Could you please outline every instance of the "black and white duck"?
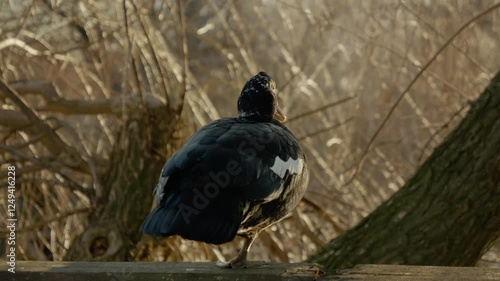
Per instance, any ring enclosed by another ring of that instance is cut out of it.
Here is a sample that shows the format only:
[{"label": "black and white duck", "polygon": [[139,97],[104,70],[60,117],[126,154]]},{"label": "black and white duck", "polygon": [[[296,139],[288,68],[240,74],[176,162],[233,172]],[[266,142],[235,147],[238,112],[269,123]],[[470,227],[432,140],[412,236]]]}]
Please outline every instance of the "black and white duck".
[{"label": "black and white duck", "polygon": [[222,244],[233,240],[236,235],[244,237],[244,244],[239,253],[228,262],[218,262],[217,266],[227,268],[247,266],[246,258],[250,247],[259,232],[282,219],[297,206],[307,189],[308,175],[305,155],[293,134],[283,124],[286,118],[278,106],[276,85],[272,78],[264,72],[260,72],[246,83],[239,97],[237,105],[238,117],[221,119],[206,125],[199,130],[166,162],[155,190],[158,204],[146,218],[140,229],[144,233],[156,236],[166,236],[179,235],[184,238],[214,244]]}]

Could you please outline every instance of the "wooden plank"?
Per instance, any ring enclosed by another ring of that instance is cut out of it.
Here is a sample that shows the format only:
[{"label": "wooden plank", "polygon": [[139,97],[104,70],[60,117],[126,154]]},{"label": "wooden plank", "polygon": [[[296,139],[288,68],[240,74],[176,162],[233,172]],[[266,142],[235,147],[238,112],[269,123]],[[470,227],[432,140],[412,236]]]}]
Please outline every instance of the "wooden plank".
[{"label": "wooden plank", "polygon": [[[426,266],[389,265],[358,265],[351,269],[339,271],[335,276],[335,280],[367,280],[380,281],[384,280],[389,281],[395,280],[408,281],[422,280],[427,281],[479,281],[500,280],[500,268],[468,267],[448,267]],[[329,275],[325,280],[333,280]]]},{"label": "wooden plank", "polygon": [[410,266],[400,265],[359,265],[351,269],[338,271],[329,271],[322,275],[319,267],[311,264],[272,264],[244,269],[219,269],[212,263],[176,263],[154,262],[67,262],[17,261],[16,266],[16,273],[7,272],[8,266],[4,263],[0,265],[0,280],[4,281],[11,280],[61,281],[65,280],[86,281],[127,281],[142,280],[146,281],[159,280],[165,281],[174,280],[188,281],[197,280],[237,280],[241,281],[252,280],[282,280],[309,281],[316,280],[320,281],[337,280],[380,281],[384,280],[391,281],[395,280],[408,281],[420,280],[425,281],[477,281],[500,280],[500,268],[459,267]]},{"label": "wooden plank", "polygon": [[243,269],[221,269],[216,267],[214,263],[176,263],[154,262],[54,262],[32,261],[17,261],[15,269],[16,273],[7,272],[8,267],[5,263],[0,266],[0,280],[5,281],[35,280],[40,281],[64,281],[68,280],[75,281],[132,281],[136,280],[145,281],[160,280],[164,281],[175,280],[186,281],[199,280],[215,280],[219,281],[230,280],[238,280],[242,281],[251,280],[294,280],[298,281],[305,280],[315,280],[316,274],[319,270],[316,266],[309,264],[272,264]]}]

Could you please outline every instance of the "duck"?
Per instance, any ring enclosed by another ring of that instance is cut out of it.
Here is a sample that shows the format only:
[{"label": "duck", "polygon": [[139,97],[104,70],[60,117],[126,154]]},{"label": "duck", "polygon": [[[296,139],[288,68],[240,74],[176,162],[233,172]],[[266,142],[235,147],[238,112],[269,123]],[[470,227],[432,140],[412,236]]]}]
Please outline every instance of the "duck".
[{"label": "duck", "polygon": [[204,126],[192,135],[181,148],[170,157],[163,168],[154,191],[156,205],[145,219],[139,230],[145,234],[163,237],[178,235],[186,239],[219,245],[234,240],[237,235],[244,238],[243,246],[236,256],[227,262],[217,261],[216,266],[223,268],[237,268],[248,267],[247,255],[253,242],[261,231],[282,220],[298,205],[307,189],[309,175],[306,163],[306,157],[297,140],[292,133],[284,124],[286,117],[278,105],[276,82],[266,73],[261,71],[246,82],[237,101],[237,117],[219,119]]}]

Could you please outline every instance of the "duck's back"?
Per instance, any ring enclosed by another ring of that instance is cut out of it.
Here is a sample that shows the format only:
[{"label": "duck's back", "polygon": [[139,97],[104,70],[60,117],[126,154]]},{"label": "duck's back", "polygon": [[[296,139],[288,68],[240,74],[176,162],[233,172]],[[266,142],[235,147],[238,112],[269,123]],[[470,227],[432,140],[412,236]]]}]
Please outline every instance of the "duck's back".
[{"label": "duck's back", "polygon": [[305,165],[305,157],[299,145],[289,130],[276,121],[266,122],[255,122],[241,118],[219,120],[205,126],[194,134],[179,151],[168,160],[163,169],[156,190],[159,203],[147,218],[141,227],[142,232],[154,235],[168,236],[177,234],[188,239],[218,244],[233,240],[237,233],[257,231],[279,220],[298,204],[305,191],[307,180],[307,171]]}]

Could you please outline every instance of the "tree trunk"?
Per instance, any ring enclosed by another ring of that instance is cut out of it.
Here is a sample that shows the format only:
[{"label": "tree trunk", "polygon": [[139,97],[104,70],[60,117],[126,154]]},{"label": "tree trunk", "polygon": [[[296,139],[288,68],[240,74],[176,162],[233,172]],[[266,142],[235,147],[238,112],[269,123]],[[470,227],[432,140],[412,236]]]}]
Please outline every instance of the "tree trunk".
[{"label": "tree trunk", "polygon": [[473,266],[500,235],[500,72],[498,72],[484,92],[472,105],[467,115],[445,140],[432,154],[417,172],[402,188],[355,227],[330,242],[321,250],[308,260],[318,262],[328,268],[346,268],[365,263],[458,266]]},{"label": "tree trunk", "polygon": [[[139,229],[141,223],[150,210],[153,197],[152,192],[165,161],[168,144],[172,144],[175,140],[172,135],[176,129],[179,117],[176,112],[165,107],[150,109],[148,113],[132,114],[123,126],[113,150],[109,166],[106,173],[102,175],[103,190],[102,194],[98,194],[94,204],[96,210],[89,217],[88,228],[75,240],[64,260],[116,261],[124,261],[132,259],[130,253],[134,249],[141,236]],[[169,150],[175,149],[175,145]]]}]

